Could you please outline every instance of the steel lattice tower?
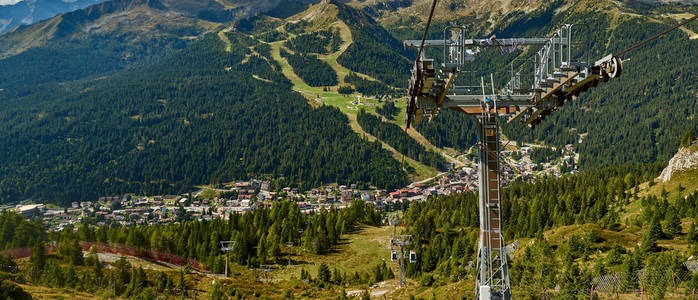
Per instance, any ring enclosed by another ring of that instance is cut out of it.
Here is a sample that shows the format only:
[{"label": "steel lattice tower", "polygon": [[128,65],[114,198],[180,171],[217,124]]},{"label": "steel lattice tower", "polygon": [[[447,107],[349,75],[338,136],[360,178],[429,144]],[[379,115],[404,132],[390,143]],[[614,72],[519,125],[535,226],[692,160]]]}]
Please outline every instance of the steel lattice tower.
[{"label": "steel lattice tower", "polygon": [[[478,122],[479,178],[479,208],[480,236],[477,255],[476,298],[480,300],[500,299],[509,300],[511,295],[506,246],[502,232],[501,182],[499,117],[508,117],[510,122],[519,119],[528,126],[534,127],[548,115],[566,103],[575,99],[578,95],[599,84],[620,76],[622,68],[622,59],[615,55],[609,55],[593,63],[588,58],[588,42],[573,41],[573,30],[584,25],[565,24],[547,38],[469,39],[465,38],[466,28],[461,26],[446,27],[443,40],[426,40],[426,33],[421,41],[405,41],[405,46],[421,49],[413,67],[408,91],[407,116],[406,127],[426,116],[431,121],[441,109],[447,108],[476,117]],[[532,68],[524,68],[514,71],[512,62],[511,78],[504,89],[496,91],[493,77],[490,73],[491,93],[486,93],[484,78],[476,85],[455,85],[457,76],[468,62],[472,62],[482,50],[492,47],[510,51],[519,46],[541,46],[540,50],[528,61],[533,63]],[[422,58],[424,47],[443,47],[443,61],[438,67],[433,59]]]}]

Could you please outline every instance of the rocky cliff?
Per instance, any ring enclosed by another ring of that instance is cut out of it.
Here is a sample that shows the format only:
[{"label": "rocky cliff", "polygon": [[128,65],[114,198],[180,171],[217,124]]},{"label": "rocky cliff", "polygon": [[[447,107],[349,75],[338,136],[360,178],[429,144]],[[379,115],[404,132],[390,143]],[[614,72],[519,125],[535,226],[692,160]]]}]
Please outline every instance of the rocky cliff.
[{"label": "rocky cliff", "polygon": [[663,170],[661,174],[658,178],[663,182],[670,181],[672,176],[678,172],[690,170],[694,169],[698,169],[698,145],[694,144],[693,146],[689,147],[683,147],[679,149],[679,150],[669,162],[667,167]]}]

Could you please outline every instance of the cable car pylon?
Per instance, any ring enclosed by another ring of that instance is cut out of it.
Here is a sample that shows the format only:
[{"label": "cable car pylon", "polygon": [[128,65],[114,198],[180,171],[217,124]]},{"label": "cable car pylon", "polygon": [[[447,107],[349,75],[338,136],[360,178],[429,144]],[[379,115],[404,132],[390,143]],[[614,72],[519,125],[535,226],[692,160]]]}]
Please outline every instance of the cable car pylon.
[{"label": "cable car pylon", "polygon": [[[519,120],[533,128],[551,113],[588,90],[622,74],[622,55],[697,18],[695,16],[616,54],[611,54],[593,62],[589,58],[590,39],[588,33],[585,42],[575,41],[573,37],[584,24],[565,24],[555,31],[549,37],[469,39],[465,36],[466,28],[461,26],[449,26],[444,30],[444,40],[425,40],[437,1],[434,0],[422,40],[410,40],[403,42],[406,47],[419,49],[408,87],[406,129],[426,115],[431,122],[441,109],[446,108],[474,116],[478,121],[479,179],[479,211],[480,233],[478,247],[475,300],[510,300],[512,296],[504,237],[502,231],[503,217],[501,213],[500,138],[498,120],[503,117],[508,118],[508,122]],[[487,96],[483,78],[478,85],[457,86],[455,79],[468,62],[472,62],[478,54],[488,48],[514,49],[519,46],[538,46],[542,48],[528,61],[533,62],[532,72],[524,67],[515,72],[512,66],[510,79],[506,86],[496,92],[491,74],[492,93]],[[443,47],[443,59],[440,65],[436,65],[434,59],[423,58],[424,47]]]}]

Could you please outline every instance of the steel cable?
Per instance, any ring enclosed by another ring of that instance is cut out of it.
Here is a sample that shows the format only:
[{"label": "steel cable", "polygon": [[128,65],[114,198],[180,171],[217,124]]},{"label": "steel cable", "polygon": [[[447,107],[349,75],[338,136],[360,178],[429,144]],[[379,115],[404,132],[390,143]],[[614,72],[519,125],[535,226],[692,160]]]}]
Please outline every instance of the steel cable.
[{"label": "steel cable", "polygon": [[666,30],[651,37],[633,45],[630,47],[620,52],[615,54],[614,56],[619,57],[628,52],[643,45],[672,31],[698,18],[698,15],[694,15],[693,17],[678,24]]}]

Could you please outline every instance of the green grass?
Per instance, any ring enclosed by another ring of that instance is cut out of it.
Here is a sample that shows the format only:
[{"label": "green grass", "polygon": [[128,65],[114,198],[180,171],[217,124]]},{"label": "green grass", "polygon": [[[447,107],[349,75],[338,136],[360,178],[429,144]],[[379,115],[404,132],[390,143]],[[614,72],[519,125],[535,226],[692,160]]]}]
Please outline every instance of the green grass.
[{"label": "green grass", "polygon": [[[371,272],[375,266],[386,260],[396,273],[395,263],[390,262],[389,238],[392,232],[392,227],[387,226],[383,227],[368,227],[368,226],[355,233],[344,236],[342,241],[332,252],[325,255],[314,255],[308,254],[292,255],[292,260],[294,264],[290,266],[283,266],[270,274],[275,278],[288,279],[299,277],[300,270],[304,268],[309,271],[315,278],[318,265],[323,262],[327,264],[332,271],[336,267],[340,272],[350,274],[357,272],[361,273],[366,272]],[[295,262],[303,262],[300,264],[295,264]],[[282,265],[286,262],[283,258]],[[299,251],[296,247],[295,251]]]},{"label": "green grass", "polygon": [[205,189],[205,190],[201,192],[198,196],[199,198],[204,199],[210,199],[218,196],[219,192],[218,194],[216,191],[209,189]]},{"label": "green grass", "polygon": [[41,286],[26,284],[18,284],[23,290],[31,295],[33,299],[63,299],[80,300],[85,299],[85,300],[98,298],[95,295],[66,288],[57,288]]},{"label": "green grass", "polygon": [[[639,197],[650,195],[654,195],[661,198],[662,191],[665,190],[668,194],[668,198],[670,201],[679,197],[684,197],[691,193],[698,191],[698,169],[691,170],[674,173],[668,182],[662,182],[658,179],[654,179],[655,184],[650,187],[648,183],[643,183],[640,187]],[[679,187],[682,187],[683,191],[679,191]]]},{"label": "green grass", "polygon": [[579,234],[583,237],[590,230],[595,230],[602,241],[593,246],[597,248],[609,248],[614,244],[618,243],[628,249],[632,249],[641,237],[627,229],[619,231],[606,230],[600,227],[596,224],[585,224],[581,225],[577,224],[576,225],[562,226],[546,231],[544,234],[547,240],[556,245],[560,246],[564,246],[569,237],[575,234]]}]

